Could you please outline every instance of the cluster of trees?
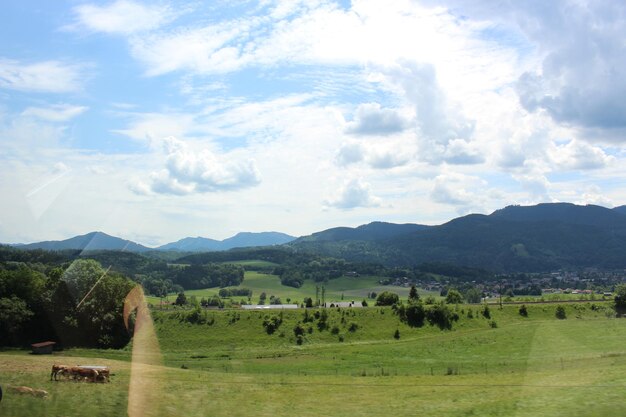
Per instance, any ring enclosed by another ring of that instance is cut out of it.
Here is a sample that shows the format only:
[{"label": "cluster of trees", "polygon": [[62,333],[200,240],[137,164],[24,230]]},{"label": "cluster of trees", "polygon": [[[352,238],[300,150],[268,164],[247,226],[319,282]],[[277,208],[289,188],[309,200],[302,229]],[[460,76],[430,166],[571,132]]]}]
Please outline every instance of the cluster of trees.
[{"label": "cluster of trees", "polygon": [[0,345],[24,346],[37,341],[51,339],[60,342],[60,346],[94,346],[108,348],[118,348],[127,344],[131,337],[122,320],[124,298],[136,284],[118,273],[112,272],[107,273],[97,261],[86,259],[78,259],[71,263],[58,265],[53,264],[14,262],[0,262]]},{"label": "cluster of trees", "polygon": [[225,298],[237,296],[252,297],[252,290],[251,290],[247,288],[231,288],[233,289],[225,288],[221,288],[219,291],[219,296],[223,298]]},{"label": "cluster of trees", "polygon": [[172,282],[179,285],[187,290],[217,287],[237,286],[243,281],[244,275],[244,270],[240,265],[224,264],[214,264],[194,265],[172,267],[171,273],[172,277]]},{"label": "cluster of trees", "polygon": [[[397,294],[386,291],[381,292],[376,299],[376,306],[391,306],[400,319],[412,327],[422,327],[426,321],[431,325],[437,326],[441,329],[450,329],[453,322],[459,319],[458,314],[448,307],[448,304],[457,304],[462,302],[463,298],[460,292],[453,289],[448,291],[445,303],[444,302],[434,303],[434,301],[429,300],[425,303],[421,298],[415,286],[412,286],[409,293],[408,302],[406,305],[401,302]],[[428,309],[424,304],[432,304]]]}]

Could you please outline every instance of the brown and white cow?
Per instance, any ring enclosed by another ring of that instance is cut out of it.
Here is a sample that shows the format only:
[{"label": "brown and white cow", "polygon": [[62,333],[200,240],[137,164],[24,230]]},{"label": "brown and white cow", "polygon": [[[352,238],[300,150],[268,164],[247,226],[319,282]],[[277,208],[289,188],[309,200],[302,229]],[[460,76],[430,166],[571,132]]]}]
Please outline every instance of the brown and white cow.
[{"label": "brown and white cow", "polygon": [[53,379],[53,377],[56,382],[58,380],[58,376],[60,375],[64,376],[68,376],[70,367],[71,366],[58,364],[53,364],[52,367],[50,377],[51,382]]}]

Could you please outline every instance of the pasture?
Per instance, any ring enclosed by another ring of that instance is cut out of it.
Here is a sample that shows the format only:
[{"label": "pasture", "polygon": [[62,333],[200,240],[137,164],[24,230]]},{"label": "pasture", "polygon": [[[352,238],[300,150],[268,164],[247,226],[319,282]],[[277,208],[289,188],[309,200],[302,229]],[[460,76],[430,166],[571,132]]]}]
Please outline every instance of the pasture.
[{"label": "pasture", "polygon": [[[246,271],[243,282],[238,286],[229,288],[247,288],[253,291],[251,302],[256,303],[261,293],[265,292],[268,298],[272,295],[281,299],[284,304],[289,299],[293,302],[301,303],[306,296],[315,299],[317,284],[307,279],[300,289],[282,285],[278,276],[254,271]],[[347,300],[362,301],[372,292],[392,291],[404,298],[408,297],[409,288],[394,286],[384,286],[379,284],[380,277],[372,276],[348,277],[344,276],[324,283],[325,291],[325,298],[327,302],[340,301],[342,296]],[[191,290],[184,291],[187,297],[195,296],[198,300],[211,297],[218,294],[220,288],[207,288],[209,289]],[[156,306],[161,302],[158,297],[147,297],[148,302]],[[417,290],[421,296],[432,295],[438,297],[438,293]],[[170,294],[167,299],[173,302],[176,298],[176,294]],[[244,297],[234,297],[235,301]]]},{"label": "pasture", "polygon": [[[207,313],[207,322],[191,324],[183,311],[154,312],[154,326],[162,355],[160,364],[151,367],[144,385],[152,388],[142,397],[129,391],[131,376],[130,348],[117,351],[74,349],[47,356],[34,356],[21,351],[0,352],[0,385],[28,385],[49,391],[49,399],[43,399],[6,394],[0,405],[0,416],[105,416],[125,414],[129,395],[144,399],[141,416],[237,416],[346,415],[369,416],[387,415],[410,416],[614,416],[623,414],[623,397],[626,392],[626,330],[624,319],[611,318],[603,303],[564,304],[567,316],[565,320],[555,319],[555,305],[528,305],[528,317],[519,316],[517,306],[492,307],[490,320],[483,317],[476,306],[457,306],[458,319],[451,330],[442,331],[429,325],[413,328],[399,322],[390,308],[329,309],[328,328],[320,331],[315,320],[304,323],[305,335],[302,345],[297,344],[293,329],[305,319],[303,311],[283,311],[282,324],[270,335],[263,326],[264,317],[278,312],[215,311]],[[114,374],[110,384],[88,384],[48,381],[52,362],[75,364],[96,363],[109,366]],[[392,337],[397,328],[400,338]]]}]

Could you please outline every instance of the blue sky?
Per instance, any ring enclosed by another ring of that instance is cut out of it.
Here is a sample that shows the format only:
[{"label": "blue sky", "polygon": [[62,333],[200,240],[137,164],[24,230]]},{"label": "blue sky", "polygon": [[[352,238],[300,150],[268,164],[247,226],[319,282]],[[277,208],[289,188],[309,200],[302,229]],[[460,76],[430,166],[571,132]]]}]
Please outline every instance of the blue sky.
[{"label": "blue sky", "polygon": [[625,5],[615,1],[503,2],[460,1],[286,1],[146,2],[124,1],[8,2],[0,16],[0,195],[0,242],[24,242],[64,238],[96,229],[153,246],[188,236],[224,238],[241,231],[280,231],[299,236],[339,225],[354,226],[376,220],[436,224],[470,212],[487,213],[507,205],[562,201],[611,207],[625,204],[626,80]]}]

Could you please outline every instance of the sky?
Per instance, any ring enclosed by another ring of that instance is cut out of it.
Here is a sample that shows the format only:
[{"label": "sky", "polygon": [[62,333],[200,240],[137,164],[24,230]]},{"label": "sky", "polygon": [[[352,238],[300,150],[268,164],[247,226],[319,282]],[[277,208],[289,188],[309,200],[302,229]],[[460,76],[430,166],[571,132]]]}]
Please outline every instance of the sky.
[{"label": "sky", "polygon": [[98,230],[151,246],[193,235],[221,239],[242,231],[278,231],[298,236],[337,226],[355,226],[373,221],[438,224],[468,213],[488,213],[508,205],[565,202],[615,207],[626,203],[626,3],[611,0],[511,1],[449,0],[261,1],[34,1],[4,2],[0,25],[0,242],[12,243],[62,239]]}]

